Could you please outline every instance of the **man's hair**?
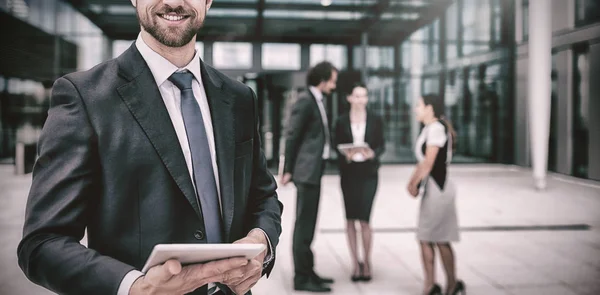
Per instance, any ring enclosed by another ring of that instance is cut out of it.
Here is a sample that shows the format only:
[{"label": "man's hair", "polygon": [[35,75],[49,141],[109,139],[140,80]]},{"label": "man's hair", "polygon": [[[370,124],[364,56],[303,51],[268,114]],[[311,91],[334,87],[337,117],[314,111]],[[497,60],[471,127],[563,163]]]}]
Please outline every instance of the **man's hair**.
[{"label": "man's hair", "polygon": [[338,71],[330,62],[324,61],[319,63],[309,70],[307,77],[307,82],[309,86],[318,86],[321,82],[330,80],[332,75],[332,71]]}]

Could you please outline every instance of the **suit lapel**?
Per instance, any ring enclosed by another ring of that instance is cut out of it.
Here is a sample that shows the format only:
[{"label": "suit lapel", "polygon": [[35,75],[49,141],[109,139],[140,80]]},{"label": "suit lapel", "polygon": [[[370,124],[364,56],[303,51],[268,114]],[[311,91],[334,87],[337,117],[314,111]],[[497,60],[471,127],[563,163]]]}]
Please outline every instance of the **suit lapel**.
[{"label": "suit lapel", "polygon": [[350,118],[350,114],[348,114],[347,119],[348,120],[344,119],[345,131],[347,138],[347,142],[349,143],[353,143],[354,141],[354,137],[352,131],[351,121]]},{"label": "suit lapel", "polygon": [[371,144],[371,138],[372,130],[369,128],[372,128],[372,117],[369,111],[367,110],[366,122],[365,131],[365,137],[364,141],[370,145],[372,149],[373,147]]},{"label": "suit lapel", "polygon": [[162,162],[198,216],[202,219],[202,215],[182,151],[179,147],[179,142],[171,120],[151,72],[134,44],[118,60],[120,69],[119,74],[129,81],[117,89],[123,101],[135,118],[143,130],[159,156]]},{"label": "suit lapel", "polygon": [[221,196],[223,222],[225,234],[225,242],[229,241],[235,206],[234,201],[234,173],[235,139],[234,118],[233,114],[232,103],[233,94],[227,92],[227,89],[223,87],[223,82],[217,74],[214,69],[210,68],[203,62],[201,62],[201,70],[202,80],[211,111],[211,115],[214,131],[219,180],[219,184]]}]

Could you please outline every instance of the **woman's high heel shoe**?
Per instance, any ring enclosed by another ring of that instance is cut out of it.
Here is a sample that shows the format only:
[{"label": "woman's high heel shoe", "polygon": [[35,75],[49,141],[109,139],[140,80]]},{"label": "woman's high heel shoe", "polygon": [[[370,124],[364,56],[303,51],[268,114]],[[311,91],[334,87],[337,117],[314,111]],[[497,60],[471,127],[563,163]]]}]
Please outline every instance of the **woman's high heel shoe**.
[{"label": "woman's high heel shoe", "polygon": [[351,281],[353,282],[357,282],[361,280],[362,276],[363,268],[363,264],[361,263],[359,263],[358,275],[354,275],[354,273],[351,277]]},{"label": "woman's high heel shoe", "polygon": [[442,295],[441,287],[437,284],[434,284],[430,289],[428,293],[426,294],[431,295]]},{"label": "woman's high heel shoe", "polygon": [[458,295],[456,294],[466,295],[466,288],[464,282],[459,280],[460,281],[457,281],[452,291],[449,295]]},{"label": "woman's high heel shoe", "polygon": [[[367,275],[364,275],[365,265],[363,265],[363,267],[361,271],[361,281],[368,282],[372,280],[372,277],[370,273],[367,277]],[[371,269],[369,264],[369,269],[371,273]]]}]

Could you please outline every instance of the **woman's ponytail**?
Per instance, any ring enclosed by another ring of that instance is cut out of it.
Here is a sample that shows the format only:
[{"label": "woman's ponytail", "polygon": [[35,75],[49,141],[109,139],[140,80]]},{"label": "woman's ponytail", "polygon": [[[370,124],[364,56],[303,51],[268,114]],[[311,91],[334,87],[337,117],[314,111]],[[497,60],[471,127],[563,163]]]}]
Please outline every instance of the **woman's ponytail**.
[{"label": "woman's ponytail", "polygon": [[444,116],[440,116],[438,119],[442,121],[447,128],[450,134],[452,144],[452,148],[453,152],[456,148],[457,144],[457,135],[455,130],[453,126],[449,120]]}]

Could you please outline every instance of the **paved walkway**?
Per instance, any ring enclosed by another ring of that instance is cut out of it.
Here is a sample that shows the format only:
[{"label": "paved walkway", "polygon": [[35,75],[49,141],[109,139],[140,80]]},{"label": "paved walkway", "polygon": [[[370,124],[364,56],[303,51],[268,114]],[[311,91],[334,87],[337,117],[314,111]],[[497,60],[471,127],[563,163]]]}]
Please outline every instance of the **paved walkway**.
[{"label": "paved walkway", "polygon": [[[593,295],[600,294],[600,183],[553,175],[549,175],[547,191],[538,192],[533,189],[531,172],[525,169],[491,165],[456,165],[450,172],[459,189],[458,208],[463,240],[455,245],[458,275],[466,282],[469,294],[492,295],[496,294]],[[380,185],[373,211],[372,223],[375,230],[373,261],[374,280],[369,283],[351,283],[349,279],[351,266],[344,233],[344,215],[338,176],[330,175],[324,177],[318,229],[314,245],[317,273],[336,278],[332,294],[419,294],[422,283],[422,274],[418,249],[413,232],[417,217],[418,201],[408,197],[404,188],[411,171],[412,166],[384,166],[380,171]],[[31,176],[12,176],[12,166],[0,166],[0,227],[2,231],[0,242],[0,294],[51,294],[28,282],[18,267],[16,261],[16,246],[20,238],[25,203]],[[295,207],[295,188],[290,185],[279,189],[280,199],[285,205],[283,226],[284,230],[278,250],[277,265],[270,279],[261,281],[254,289],[254,294],[310,294],[292,291],[293,268],[291,256],[291,237]],[[443,286],[444,276],[438,264],[438,280]]]}]

